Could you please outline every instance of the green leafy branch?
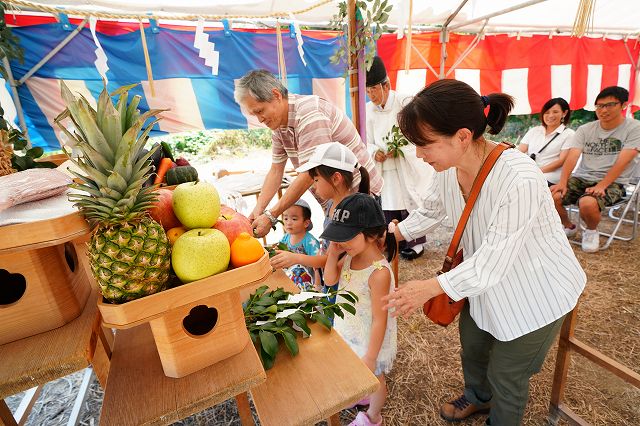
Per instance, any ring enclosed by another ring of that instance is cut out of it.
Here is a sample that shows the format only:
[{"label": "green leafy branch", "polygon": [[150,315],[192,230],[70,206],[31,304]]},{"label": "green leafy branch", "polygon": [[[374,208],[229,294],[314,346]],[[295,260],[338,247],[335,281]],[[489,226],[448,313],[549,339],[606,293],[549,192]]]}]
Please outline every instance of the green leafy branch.
[{"label": "green leafy branch", "polygon": [[[308,321],[319,323],[327,329],[331,330],[334,317],[344,318],[344,312],[354,315],[356,311],[355,304],[358,300],[358,296],[349,291],[339,290],[325,294],[306,292],[295,294],[285,291],[282,287],[269,292],[267,286],[261,286],[249,298],[244,304],[245,323],[252,341],[257,348],[264,368],[268,370],[273,366],[281,341],[292,356],[296,356],[299,350],[297,339],[299,331],[305,337],[311,336],[311,330],[308,325]],[[339,296],[347,302],[338,301],[332,302],[333,296]]]},{"label": "green leafy branch", "polygon": [[[34,147],[27,150],[27,141],[21,131],[12,127],[4,118],[4,111],[0,106],[0,132],[6,133],[6,142],[14,147],[11,159],[12,167],[17,171],[21,171],[33,168],[53,168],[57,167],[54,163],[42,161],[34,161],[45,153],[42,147]],[[18,155],[15,151],[25,151],[24,155]]]},{"label": "green leafy branch", "polygon": [[[386,23],[393,6],[388,4],[388,0],[356,0],[356,19],[360,22],[354,36],[354,45],[350,46],[343,36],[339,38],[339,46],[329,60],[332,64],[349,63],[348,58],[349,53],[354,54],[362,50],[365,52],[365,58],[366,70],[370,69],[376,50],[376,43],[383,32],[387,30]],[[346,1],[341,1],[338,5],[338,13],[334,15],[329,25],[334,30],[344,33],[344,29],[348,18],[347,5]]]},{"label": "green leafy branch", "polygon": [[20,44],[17,36],[11,32],[11,28],[6,25],[5,16],[5,12],[6,6],[4,2],[0,2],[0,73],[6,81],[8,77],[7,72],[1,60],[6,57],[10,60],[15,59],[22,63],[24,62],[24,50]]},{"label": "green leafy branch", "polygon": [[264,247],[268,254],[270,258],[276,255],[276,250],[285,251],[290,251],[290,250],[287,244],[283,242],[278,242],[280,243],[273,244],[269,246]]},{"label": "green leafy branch", "polygon": [[387,148],[387,152],[391,154],[395,158],[399,157],[399,156],[404,158],[404,154],[400,148],[409,144],[408,139],[404,136],[400,130],[399,126],[394,124],[392,128],[388,134],[384,137],[384,141],[386,141]]}]

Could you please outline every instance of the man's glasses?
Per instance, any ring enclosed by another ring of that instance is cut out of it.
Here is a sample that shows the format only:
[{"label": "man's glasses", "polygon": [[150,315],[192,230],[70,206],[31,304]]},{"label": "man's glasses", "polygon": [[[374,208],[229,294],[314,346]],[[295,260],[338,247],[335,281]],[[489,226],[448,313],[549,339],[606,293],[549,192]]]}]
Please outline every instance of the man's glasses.
[{"label": "man's glasses", "polygon": [[610,103],[599,104],[595,104],[595,109],[598,110],[608,109],[612,108],[621,103],[622,102],[608,102]]}]

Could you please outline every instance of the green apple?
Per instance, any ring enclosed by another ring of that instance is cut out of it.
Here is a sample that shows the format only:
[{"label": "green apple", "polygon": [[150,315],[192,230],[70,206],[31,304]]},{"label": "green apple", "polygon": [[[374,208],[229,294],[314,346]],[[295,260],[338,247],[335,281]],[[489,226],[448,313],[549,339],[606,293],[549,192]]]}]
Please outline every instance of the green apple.
[{"label": "green apple", "polygon": [[210,228],[204,229],[193,229],[182,234],[174,243],[171,256],[173,269],[177,277],[184,283],[195,281],[201,279],[226,271],[228,267],[230,259],[230,246],[227,237],[220,231]]},{"label": "green apple", "polygon": [[173,191],[173,210],[176,216],[182,225],[189,229],[202,228],[210,228],[215,224],[219,217],[221,205],[219,195],[214,185],[206,182],[199,181],[179,184]]}]

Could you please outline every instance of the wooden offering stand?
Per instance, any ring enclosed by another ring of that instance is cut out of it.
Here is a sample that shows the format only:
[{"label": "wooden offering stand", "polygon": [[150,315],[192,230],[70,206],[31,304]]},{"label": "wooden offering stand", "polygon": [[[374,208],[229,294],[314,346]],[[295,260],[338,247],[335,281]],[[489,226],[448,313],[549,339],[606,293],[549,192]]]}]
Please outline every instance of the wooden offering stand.
[{"label": "wooden offering stand", "polygon": [[255,263],[228,271],[139,299],[118,305],[108,303],[101,298],[98,303],[105,327],[127,329],[149,322],[164,374],[169,377],[180,378],[242,352],[250,341],[246,328],[239,290],[246,286],[255,285],[265,280],[272,272],[267,253]]},{"label": "wooden offering stand", "polygon": [[75,213],[54,219],[4,226],[0,226],[0,345],[35,335],[63,326],[79,316],[83,309],[91,291],[89,269],[84,267],[84,244],[89,233],[89,226],[79,214]]}]

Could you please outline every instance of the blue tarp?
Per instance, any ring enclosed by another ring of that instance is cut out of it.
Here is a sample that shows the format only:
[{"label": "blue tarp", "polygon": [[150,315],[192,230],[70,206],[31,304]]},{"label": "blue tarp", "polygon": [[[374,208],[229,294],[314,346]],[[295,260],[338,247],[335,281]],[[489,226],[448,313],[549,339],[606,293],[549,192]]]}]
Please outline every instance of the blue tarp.
[{"label": "blue tarp", "polygon": [[[195,32],[162,28],[156,34],[146,27],[145,33],[155,82],[179,78],[189,79],[198,105],[192,108],[199,113],[205,129],[229,129],[248,128],[247,120],[233,99],[234,81],[252,69],[263,68],[277,74],[277,35],[235,31],[208,31],[209,41],[215,44],[215,51],[219,52],[219,75],[212,75],[212,68],[206,65],[194,44]],[[320,39],[304,36],[304,65],[298,53],[297,40],[284,33],[283,41],[289,90],[294,93],[313,94],[315,86],[322,85],[322,80],[344,77],[344,67],[330,64],[329,60],[338,45],[338,38]],[[81,80],[96,100],[103,86],[102,79],[94,63],[96,46],[89,28],[85,28],[33,75],[34,79]],[[140,33],[136,31],[117,35],[108,35],[98,32],[98,38],[106,54],[109,68],[107,74],[109,91],[114,91],[117,87],[148,80]],[[50,150],[59,149],[58,129],[53,129],[49,123],[64,107],[47,101],[48,93],[31,94],[30,84],[23,84],[18,89],[32,144]],[[44,24],[13,29],[25,51],[25,63],[11,62],[14,77],[17,81],[70,33],[59,24]],[[143,111],[149,108],[143,89],[139,84],[131,93],[143,96],[139,107]],[[155,136],[165,133],[156,125],[151,135]],[[349,115],[348,88],[344,95]]]}]

